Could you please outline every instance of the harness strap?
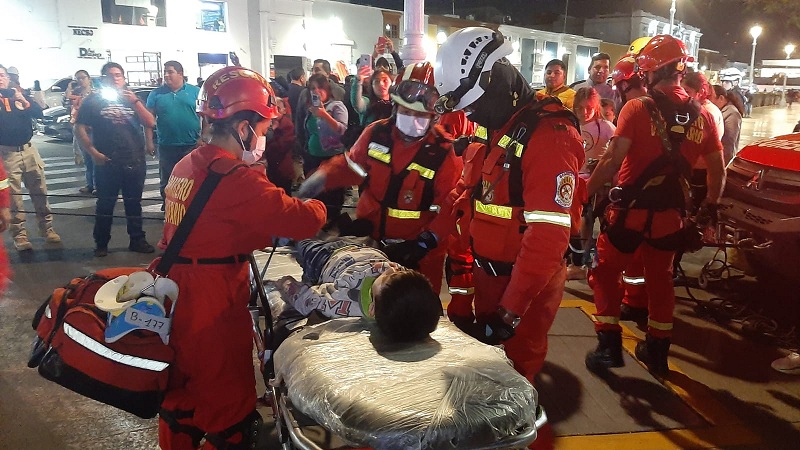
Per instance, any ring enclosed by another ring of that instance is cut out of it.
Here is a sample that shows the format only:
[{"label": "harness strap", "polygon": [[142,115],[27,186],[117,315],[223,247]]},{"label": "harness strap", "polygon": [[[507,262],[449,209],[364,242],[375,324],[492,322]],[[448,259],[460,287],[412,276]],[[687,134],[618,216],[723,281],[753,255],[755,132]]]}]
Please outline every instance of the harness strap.
[{"label": "harness strap", "polygon": [[178,434],[185,434],[191,437],[194,448],[198,448],[202,439],[205,435],[205,432],[194,426],[180,423],[179,420],[192,418],[194,414],[194,410],[169,410],[161,408],[159,412],[160,419],[164,421],[172,432]]}]

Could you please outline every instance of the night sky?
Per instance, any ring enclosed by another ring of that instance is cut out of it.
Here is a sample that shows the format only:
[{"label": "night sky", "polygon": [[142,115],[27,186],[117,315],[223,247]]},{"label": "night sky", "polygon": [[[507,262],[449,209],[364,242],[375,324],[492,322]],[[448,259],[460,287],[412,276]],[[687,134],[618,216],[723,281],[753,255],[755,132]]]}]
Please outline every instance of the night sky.
[{"label": "night sky", "polygon": [[[756,59],[785,59],[784,45],[790,42],[800,46],[800,30],[785,26],[785,19],[778,17],[769,17],[747,9],[743,0],[677,0],[675,21],[700,28],[703,33],[700,47],[718,51],[733,61],[749,62],[753,39],[749,34],[749,28],[758,22],[764,29],[758,40]],[[586,18],[601,14],[616,12],[627,12],[640,9],[669,19],[670,0],[569,0],[569,15]],[[459,10],[485,6],[495,6],[518,23],[526,19],[520,15],[533,11],[544,13],[562,14],[567,0],[455,0],[456,14],[465,15]],[[450,0],[425,0],[427,13],[449,13],[454,3]],[[404,0],[351,0],[351,3],[369,4],[373,6],[402,10]]]}]

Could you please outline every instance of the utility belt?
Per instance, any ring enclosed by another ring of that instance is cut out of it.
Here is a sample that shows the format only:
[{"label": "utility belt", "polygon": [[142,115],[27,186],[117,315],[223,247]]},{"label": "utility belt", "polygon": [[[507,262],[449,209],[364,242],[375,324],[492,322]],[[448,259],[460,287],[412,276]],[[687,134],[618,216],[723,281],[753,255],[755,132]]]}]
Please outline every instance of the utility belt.
[{"label": "utility belt", "polygon": [[178,256],[175,262],[177,264],[189,264],[212,265],[220,265],[244,263],[249,261],[249,255],[243,254],[239,254],[226,257],[214,258],[193,258]]},{"label": "utility belt", "polygon": [[22,152],[32,147],[32,144],[29,142],[19,146],[14,146],[0,145],[0,151],[4,152]]},{"label": "utility belt", "polygon": [[506,262],[496,261],[485,258],[473,253],[474,259],[474,264],[485,271],[489,275],[494,277],[503,276],[510,276],[512,272],[514,264],[510,262]]}]

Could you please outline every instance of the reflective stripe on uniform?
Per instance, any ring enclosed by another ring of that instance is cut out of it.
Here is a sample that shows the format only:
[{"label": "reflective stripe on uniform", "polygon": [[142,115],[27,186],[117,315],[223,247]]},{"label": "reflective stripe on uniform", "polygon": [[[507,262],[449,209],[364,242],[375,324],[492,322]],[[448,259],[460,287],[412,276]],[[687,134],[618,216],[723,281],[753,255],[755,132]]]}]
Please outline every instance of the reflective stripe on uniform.
[{"label": "reflective stripe on uniform", "polygon": [[387,208],[387,216],[400,219],[419,219],[421,216],[420,211],[406,210],[395,209],[391,208]]},{"label": "reflective stripe on uniform", "polygon": [[487,204],[489,205],[483,203],[478,200],[475,200],[475,212],[503,219],[511,219],[513,214],[513,207]]},{"label": "reflective stripe on uniform", "polygon": [[674,328],[672,323],[668,323],[658,322],[651,319],[649,319],[648,322],[648,327],[654,328],[654,329],[662,331],[670,331]]},{"label": "reflective stripe on uniform", "polygon": [[431,212],[438,213],[440,212],[440,206],[438,205],[431,205],[429,208],[430,213]]},{"label": "reflective stripe on uniform", "polygon": [[602,316],[596,315],[592,317],[594,317],[594,321],[599,323],[615,325],[619,324],[620,319],[618,318],[620,317],[608,316]]},{"label": "reflective stripe on uniform", "polygon": [[562,226],[569,228],[571,227],[571,219],[569,213],[562,213],[538,210],[536,211],[524,211],[523,214],[526,223],[549,223]]},{"label": "reflective stripe on uniform", "polygon": [[159,372],[167,369],[170,363],[122,354],[111,349],[96,341],[87,335],[71,326],[70,324],[64,322],[63,328],[66,335],[78,344],[90,351],[109,360],[125,365],[142,369]]},{"label": "reflective stripe on uniform", "polygon": [[418,171],[423,178],[432,179],[434,178],[435,172],[434,170],[424,167],[416,163],[411,163],[407,168],[408,171],[414,170]]},{"label": "reflective stripe on uniform", "polygon": [[488,133],[487,129],[483,126],[479,126],[475,128],[474,136],[480,139],[484,139],[484,140],[488,139]]},{"label": "reflective stripe on uniform", "polygon": [[348,167],[349,167],[356,173],[363,178],[366,178],[368,174],[367,173],[360,165],[355,162],[349,157],[348,153],[344,154]]},{"label": "reflective stripe on uniform", "polygon": [[368,152],[368,156],[388,164],[391,162],[391,154],[385,153],[383,153],[377,150],[373,149],[369,149]]},{"label": "reflective stripe on uniform", "polygon": [[449,286],[448,291],[451,295],[470,295],[474,294],[474,288],[466,288],[450,287]]},{"label": "reflective stripe on uniform", "polygon": [[507,146],[513,142],[514,149],[514,153],[516,157],[521,157],[524,146],[518,142],[514,141],[510,136],[505,135],[501,137],[499,143],[498,141],[498,146],[505,149]]},{"label": "reflective stripe on uniform", "polygon": [[6,179],[0,180],[0,190],[6,189],[10,187],[10,184],[7,178]]},{"label": "reflective stripe on uniform", "polygon": [[641,285],[645,284],[645,280],[646,281],[644,277],[629,277],[623,274],[622,277],[622,281],[627,284],[632,285]]}]

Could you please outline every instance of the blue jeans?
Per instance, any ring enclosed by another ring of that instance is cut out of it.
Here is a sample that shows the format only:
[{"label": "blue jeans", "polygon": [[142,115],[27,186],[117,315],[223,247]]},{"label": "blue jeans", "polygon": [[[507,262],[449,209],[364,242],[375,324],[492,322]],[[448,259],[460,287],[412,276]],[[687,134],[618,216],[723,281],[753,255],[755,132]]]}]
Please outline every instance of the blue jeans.
[{"label": "blue jeans", "polygon": [[142,209],[141,202],[146,172],[146,166],[143,161],[134,165],[118,165],[113,162],[95,166],[95,187],[97,192],[96,215],[93,235],[97,248],[107,247],[111,234],[112,218],[118,195],[121,190],[127,223],[127,230],[131,242],[146,238],[142,223]]},{"label": "blue jeans", "polygon": [[196,147],[193,143],[192,145],[180,146],[159,145],[158,154],[159,158],[160,178],[160,193],[163,201],[165,198],[165,188],[167,185],[172,172],[175,166],[183,157],[187,155]]},{"label": "blue jeans", "polygon": [[[94,169],[95,165],[94,161],[91,157],[86,151],[80,143],[77,136],[73,135],[73,147],[74,151],[80,151],[83,157],[85,169],[85,174],[86,186],[89,190],[93,190],[95,186],[94,175]],[[91,133],[90,136],[91,139]]]},{"label": "blue jeans", "polygon": [[356,245],[368,248],[370,239],[366,238],[344,237],[333,237],[327,240],[311,239],[306,239],[301,241],[296,244],[297,256],[297,260],[303,269],[303,281],[314,284],[319,283],[322,271],[333,253],[337,250],[348,245]]}]

